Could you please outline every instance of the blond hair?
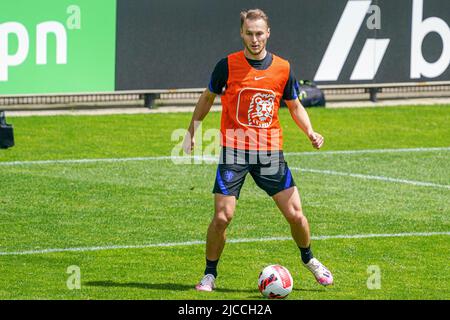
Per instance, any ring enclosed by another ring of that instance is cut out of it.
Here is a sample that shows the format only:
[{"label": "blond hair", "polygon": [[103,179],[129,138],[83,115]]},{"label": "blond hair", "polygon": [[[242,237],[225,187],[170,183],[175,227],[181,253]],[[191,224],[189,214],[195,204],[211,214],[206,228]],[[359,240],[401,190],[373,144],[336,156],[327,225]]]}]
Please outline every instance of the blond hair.
[{"label": "blond hair", "polygon": [[243,26],[244,22],[246,19],[250,20],[254,20],[263,19],[266,23],[268,28],[269,26],[269,19],[267,15],[263,10],[259,9],[249,9],[251,10],[247,10],[241,11],[240,15],[241,25],[241,29]]}]

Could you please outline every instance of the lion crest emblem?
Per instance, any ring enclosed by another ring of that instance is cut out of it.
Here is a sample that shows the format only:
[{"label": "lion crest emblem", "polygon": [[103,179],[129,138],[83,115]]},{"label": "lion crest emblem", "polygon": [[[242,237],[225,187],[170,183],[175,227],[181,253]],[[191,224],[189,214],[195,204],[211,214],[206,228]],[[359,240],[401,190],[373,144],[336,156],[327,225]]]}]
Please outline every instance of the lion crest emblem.
[{"label": "lion crest emblem", "polygon": [[274,110],[275,95],[268,93],[257,93],[252,97],[248,112],[248,125],[255,126],[261,128],[265,128],[269,127],[272,122]]}]

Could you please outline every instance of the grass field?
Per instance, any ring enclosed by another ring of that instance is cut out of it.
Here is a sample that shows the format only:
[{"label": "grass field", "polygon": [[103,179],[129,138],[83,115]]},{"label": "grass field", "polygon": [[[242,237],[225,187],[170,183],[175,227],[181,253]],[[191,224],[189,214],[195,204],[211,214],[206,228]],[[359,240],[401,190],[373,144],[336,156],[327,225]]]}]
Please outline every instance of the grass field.
[{"label": "grass field", "polygon": [[[289,236],[289,228],[272,201],[247,177],[234,219],[229,228],[227,244],[219,266],[218,289],[212,293],[198,293],[193,288],[202,275],[204,267],[204,238],[213,210],[212,189],[216,166],[209,163],[177,165],[167,158],[178,141],[170,141],[173,130],[187,127],[191,114],[173,114],[7,118],[15,127],[16,147],[0,152],[0,299],[262,299],[256,287],[259,271],[268,264],[280,263],[290,270],[294,279],[294,290],[287,299],[450,299],[450,106],[411,106],[407,107],[344,109],[308,109],[316,130],[327,138],[323,150],[314,152],[284,108],[280,115],[284,131],[286,157],[302,196],[304,211],[310,222],[314,240],[312,246],[315,255],[331,269],[335,278],[335,286],[322,288],[301,264],[298,250]],[[71,281],[70,265],[80,269],[81,289],[68,290],[67,282]],[[381,278],[380,289],[368,289],[371,266],[379,267]],[[203,131],[220,126],[220,113],[210,113],[203,125]],[[64,161],[77,159],[105,159],[96,161]]]}]

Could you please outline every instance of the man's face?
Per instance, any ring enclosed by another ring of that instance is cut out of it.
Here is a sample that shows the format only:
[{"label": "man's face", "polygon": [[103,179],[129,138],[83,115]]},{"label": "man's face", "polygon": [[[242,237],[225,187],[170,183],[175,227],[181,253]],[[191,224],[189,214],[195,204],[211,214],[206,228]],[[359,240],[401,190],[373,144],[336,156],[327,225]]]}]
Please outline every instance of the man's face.
[{"label": "man's face", "polygon": [[243,39],[244,45],[250,55],[260,58],[259,55],[263,54],[266,48],[267,40],[270,36],[270,28],[268,28],[267,23],[262,19],[253,20],[245,19],[241,31],[241,38]]}]

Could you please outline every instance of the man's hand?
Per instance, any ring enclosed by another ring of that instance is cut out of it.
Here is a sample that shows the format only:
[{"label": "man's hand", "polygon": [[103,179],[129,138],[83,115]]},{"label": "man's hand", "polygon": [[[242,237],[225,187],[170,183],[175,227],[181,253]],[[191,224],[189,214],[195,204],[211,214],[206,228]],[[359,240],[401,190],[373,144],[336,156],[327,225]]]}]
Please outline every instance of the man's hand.
[{"label": "man's hand", "polygon": [[187,132],[182,145],[183,149],[186,154],[191,154],[194,148],[195,143],[194,136],[197,128],[201,123],[210,110],[215,100],[216,94],[209,91],[209,89],[205,89],[205,90],[200,97],[197,103]]},{"label": "man's hand", "polygon": [[191,154],[191,153],[193,149],[195,144],[195,140],[193,136],[192,137],[189,131],[188,131],[185,136],[183,143],[183,149],[186,154]]},{"label": "man's hand", "polygon": [[321,148],[324,142],[323,136],[313,131],[311,123],[308,115],[305,109],[302,105],[299,99],[294,99],[292,100],[285,100],[290,112],[292,117],[296,123],[299,128],[306,134],[311,142],[313,147],[317,149]]},{"label": "man's hand", "polygon": [[311,142],[313,147],[317,149],[320,149],[322,146],[324,142],[324,138],[321,134],[314,132],[308,135],[308,136]]}]

